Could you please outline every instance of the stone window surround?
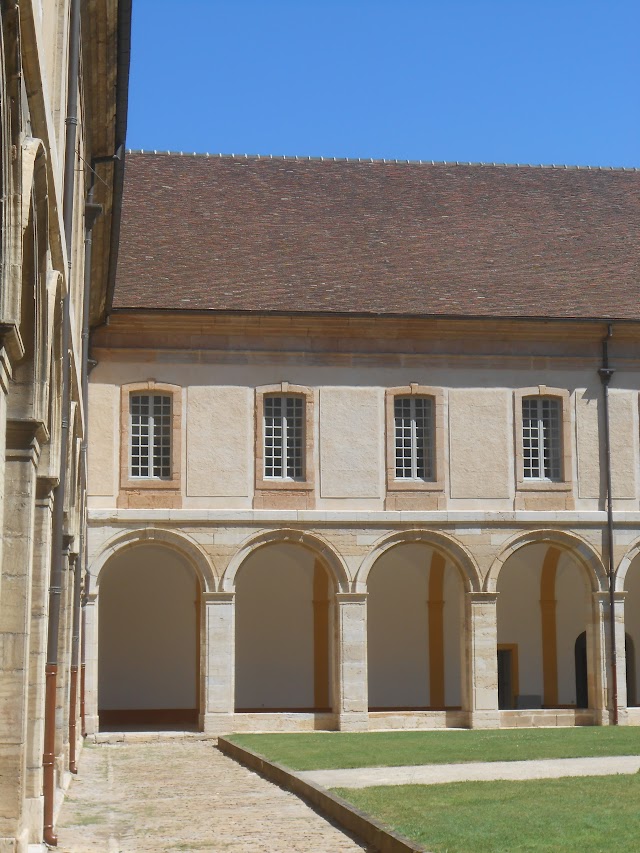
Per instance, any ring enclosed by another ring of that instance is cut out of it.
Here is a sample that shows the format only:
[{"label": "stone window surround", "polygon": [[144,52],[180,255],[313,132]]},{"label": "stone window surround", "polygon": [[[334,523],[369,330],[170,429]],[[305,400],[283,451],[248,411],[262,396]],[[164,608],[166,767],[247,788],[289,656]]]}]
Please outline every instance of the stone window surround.
[{"label": "stone window surround", "polygon": [[[410,385],[387,388],[385,392],[386,450],[386,485],[388,493],[403,492],[444,492],[444,457],[445,439],[444,394],[443,389],[412,383]],[[396,397],[428,397],[433,400],[434,416],[433,458],[435,469],[435,478],[431,480],[412,480],[396,479],[395,430],[394,402]]]},{"label": "stone window surround", "polygon": [[[256,387],[255,393],[255,492],[286,491],[315,491],[314,465],[314,417],[315,401],[313,392],[309,387],[294,385],[284,381],[278,384]],[[304,480],[264,478],[264,397],[271,395],[301,396],[304,400]]]},{"label": "stone window surround", "polygon": [[[565,492],[573,490],[573,476],[571,431],[570,392],[565,389],[555,388],[544,385],[539,385],[520,389],[514,390],[514,434],[516,490],[531,492],[551,492],[556,491]],[[524,466],[522,402],[525,397],[548,397],[557,399],[560,403],[561,409],[561,455],[562,479],[558,481],[527,479],[523,477]]]},{"label": "stone window surround", "polygon": [[[179,492],[181,488],[181,429],[182,407],[182,387],[166,383],[159,383],[152,379],[143,382],[129,383],[121,386],[120,439],[120,491]],[[130,395],[144,392],[170,395],[172,399],[171,430],[171,479],[147,478],[131,478],[130,473]]]}]

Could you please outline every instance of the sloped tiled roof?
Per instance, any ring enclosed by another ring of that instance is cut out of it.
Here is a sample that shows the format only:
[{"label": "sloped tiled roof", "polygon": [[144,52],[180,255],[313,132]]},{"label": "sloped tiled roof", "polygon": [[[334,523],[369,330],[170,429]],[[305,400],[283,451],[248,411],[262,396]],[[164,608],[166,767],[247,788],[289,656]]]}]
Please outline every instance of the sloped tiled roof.
[{"label": "sloped tiled roof", "polygon": [[203,156],[134,152],[127,155],[119,263],[113,308],[273,312],[331,312],[335,313],[556,318],[560,317],[640,319],[640,171],[528,166],[433,164]]}]

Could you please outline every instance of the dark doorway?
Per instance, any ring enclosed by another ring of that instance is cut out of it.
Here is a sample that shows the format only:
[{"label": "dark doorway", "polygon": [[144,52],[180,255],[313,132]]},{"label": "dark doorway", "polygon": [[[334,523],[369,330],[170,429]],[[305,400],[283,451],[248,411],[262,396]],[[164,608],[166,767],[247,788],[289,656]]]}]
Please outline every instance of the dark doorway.
[{"label": "dark doorway", "polygon": [[514,706],[513,651],[511,648],[498,648],[497,654],[498,670],[498,702],[500,710],[505,710],[512,709]]},{"label": "dark doorway", "polygon": [[636,678],[636,665],[635,648],[632,637],[626,633],[625,639],[626,673],[627,695],[627,707],[638,706]]},{"label": "dark doorway", "polygon": [[586,632],[582,632],[577,638],[575,644],[575,668],[576,690],[576,708],[589,708],[588,695],[587,655]]}]

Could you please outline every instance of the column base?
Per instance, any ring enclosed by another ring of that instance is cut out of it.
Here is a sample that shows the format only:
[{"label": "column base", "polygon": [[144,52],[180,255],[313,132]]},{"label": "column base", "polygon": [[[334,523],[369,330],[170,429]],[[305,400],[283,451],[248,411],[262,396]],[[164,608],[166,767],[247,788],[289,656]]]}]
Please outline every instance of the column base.
[{"label": "column base", "polygon": [[485,710],[481,711],[478,710],[470,712],[469,718],[469,727],[473,729],[496,729],[501,727],[500,712],[497,710]]},{"label": "column base", "polygon": [[207,735],[226,735],[234,732],[234,714],[230,712],[228,713],[211,713],[200,715],[199,722],[200,728],[203,733]]},{"label": "column base", "polygon": [[24,829],[18,837],[0,837],[0,853],[28,853],[28,848],[29,844],[28,839],[28,830]]},{"label": "column base", "polygon": [[42,842],[44,822],[44,796],[40,796],[26,799],[24,805],[24,818],[30,844],[37,844]]},{"label": "column base", "polygon": [[99,719],[98,715],[85,715],[85,724],[86,732],[83,734],[92,735],[97,734],[99,730]]},{"label": "column base", "polygon": [[338,730],[356,732],[368,731],[369,727],[369,717],[368,712],[346,712],[338,715]]}]

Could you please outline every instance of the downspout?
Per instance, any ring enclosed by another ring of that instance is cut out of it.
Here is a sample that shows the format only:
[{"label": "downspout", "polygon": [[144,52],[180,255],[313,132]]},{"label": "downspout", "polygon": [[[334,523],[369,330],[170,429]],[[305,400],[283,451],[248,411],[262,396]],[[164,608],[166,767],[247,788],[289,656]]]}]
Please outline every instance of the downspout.
[{"label": "downspout", "polygon": [[612,493],[611,458],[610,433],[609,398],[609,385],[615,370],[609,366],[609,353],[608,348],[609,342],[613,335],[613,326],[609,323],[606,336],[602,342],[602,364],[598,371],[603,388],[605,459],[607,503],[607,539],[610,627],[611,677],[612,709],[612,725],[618,725],[617,657],[616,650],[615,612],[614,526],[613,517]]},{"label": "downspout", "polygon": [[64,510],[69,439],[70,399],[70,292],[71,288],[76,145],[78,114],[79,57],[80,51],[80,0],[71,0],[70,12],[65,153],[63,192],[63,219],[67,259],[66,284],[62,307],[62,367],[61,408],[62,416],[60,450],[60,474],[54,497],[51,573],[50,577],[44,733],[43,780],[44,810],[44,841],[51,846],[57,846],[57,836],[54,829],[56,694],[58,663],[58,640],[62,586],[64,531]]},{"label": "downspout", "polygon": [[[92,230],[96,220],[102,212],[102,206],[93,202],[94,188],[94,173],[92,162],[91,182],[85,207],[84,273],[81,369],[81,376],[84,430],[81,446],[80,469],[80,477],[82,500],[82,512],[80,524],[80,547],[75,569],[70,695],[69,733],[70,745],[70,771],[77,774],[77,759],[76,755],[77,735],[78,668],[80,656],[80,621],[82,576],[87,564],[86,507],[87,479],[88,382],[89,322],[91,287],[92,249]],[[84,672],[80,683],[82,735],[84,733]]]}]

